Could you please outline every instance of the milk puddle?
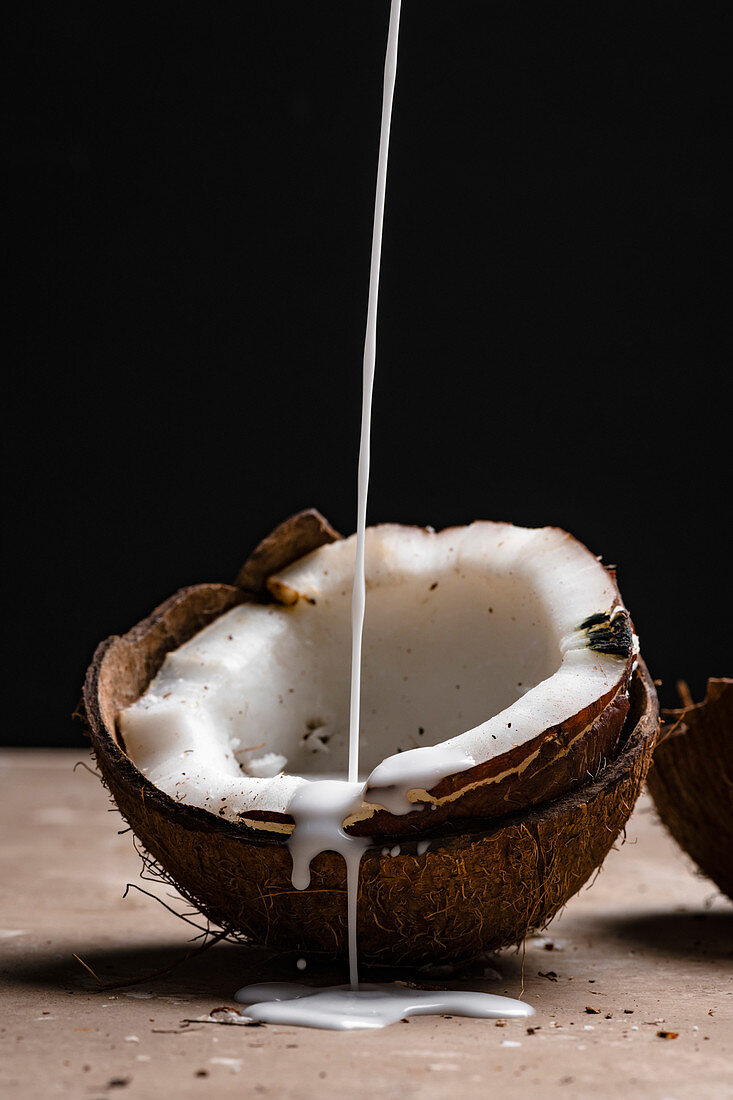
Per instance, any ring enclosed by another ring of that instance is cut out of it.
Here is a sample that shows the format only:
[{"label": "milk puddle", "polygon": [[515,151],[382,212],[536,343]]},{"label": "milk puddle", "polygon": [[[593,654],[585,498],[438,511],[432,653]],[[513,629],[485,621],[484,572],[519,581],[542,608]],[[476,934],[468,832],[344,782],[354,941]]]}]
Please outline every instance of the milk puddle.
[{"label": "milk puddle", "polygon": [[355,990],[348,986],[337,986],[318,989],[298,984],[273,982],[242,987],[235,995],[235,1000],[247,1006],[247,1017],[265,1023],[339,1030],[380,1029],[410,1016],[439,1014],[479,1018],[523,1019],[534,1014],[534,1008],[520,1001],[491,994],[472,991],[438,991],[407,988],[394,984],[375,984],[363,983]]}]

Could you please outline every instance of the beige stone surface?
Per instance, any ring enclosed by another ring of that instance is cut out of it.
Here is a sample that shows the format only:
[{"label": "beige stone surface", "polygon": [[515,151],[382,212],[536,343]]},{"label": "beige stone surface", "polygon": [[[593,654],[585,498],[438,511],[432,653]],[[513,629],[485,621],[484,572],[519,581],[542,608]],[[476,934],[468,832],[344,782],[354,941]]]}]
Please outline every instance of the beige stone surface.
[{"label": "beige stone surface", "polygon": [[[28,750],[0,753],[1,866],[0,871],[0,940],[3,1010],[0,1025],[0,1096],[106,1098],[311,1097],[462,1098],[649,1097],[657,1100],[733,1098],[733,909],[674,846],[644,797],[629,824],[626,842],[612,852],[592,888],[582,891],[543,934],[526,943],[526,954],[505,952],[484,964],[492,970],[486,979],[462,979],[471,987],[518,997],[522,987],[537,1016],[524,1023],[421,1017],[375,1032],[340,1033],[281,1027],[240,1027],[186,1022],[232,1002],[234,989],[248,981],[299,977],[294,956],[270,960],[264,953],[222,943],[164,976],[105,992],[72,956],[78,953],[104,982],[148,974],[182,957],[196,933],[150,898],[133,890],[123,899],[126,882],[137,882],[180,912],[186,908],[166,887],[142,882],[132,840],[97,779],[75,764],[85,754]],[[325,971],[312,966],[305,973],[323,981]]]}]

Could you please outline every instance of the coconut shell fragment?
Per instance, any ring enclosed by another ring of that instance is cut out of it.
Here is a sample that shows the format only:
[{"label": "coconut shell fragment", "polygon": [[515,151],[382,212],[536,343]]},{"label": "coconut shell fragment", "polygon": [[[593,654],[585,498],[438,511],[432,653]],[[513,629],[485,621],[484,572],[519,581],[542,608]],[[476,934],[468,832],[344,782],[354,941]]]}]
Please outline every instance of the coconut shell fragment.
[{"label": "coconut shell fragment", "polygon": [[338,540],[342,537],[316,509],[311,508],[299,512],[285,520],[260,542],[240,570],[235,582],[237,586],[257,596],[265,593],[267,580],[271,575],[324,544]]},{"label": "coconut shell fragment", "polygon": [[729,897],[733,900],[733,678],[710,678],[704,702],[695,705],[689,698],[682,708],[665,712],[665,723],[647,780],[648,786],[661,819],[677,842],[705,874]]}]

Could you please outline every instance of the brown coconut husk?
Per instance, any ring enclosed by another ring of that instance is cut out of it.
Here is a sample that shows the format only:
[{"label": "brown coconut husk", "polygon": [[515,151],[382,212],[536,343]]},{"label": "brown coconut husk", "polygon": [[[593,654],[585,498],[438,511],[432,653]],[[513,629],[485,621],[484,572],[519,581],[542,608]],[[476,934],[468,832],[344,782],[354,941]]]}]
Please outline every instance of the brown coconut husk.
[{"label": "brown coconut husk", "polygon": [[648,787],[661,819],[677,842],[724,894],[733,899],[733,678],[709,678],[704,702],[693,704],[685,685],[681,685],[682,707],[664,712],[664,726],[647,779]]},{"label": "brown coconut husk", "polygon": [[[645,667],[640,663],[630,683],[630,705],[616,757],[596,777],[566,795],[532,809],[488,821],[476,819],[437,822],[430,816],[429,849],[418,856],[416,841],[402,838],[398,854],[391,856],[389,839],[382,838],[365,852],[361,867],[358,914],[359,950],[364,961],[391,963],[468,959],[503,946],[520,943],[528,931],[544,926],[601,864],[627,820],[648,770],[658,728],[657,696]],[[176,802],[151,784],[126,756],[116,723],[118,713],[144,691],[170,649],[176,648],[218,615],[238,603],[260,597],[253,584],[249,590],[222,584],[201,585],[179,592],[126,635],[108,639],[98,647],[84,687],[85,713],[98,766],[119,808],[146,849],[191,903],[215,924],[276,949],[343,955],[347,951],[346,878],[342,858],[324,852],[313,860],[311,886],[305,891],[295,891],[290,880],[292,864],[284,836],[225,821],[210,812]],[[268,568],[283,568],[282,556],[307,552],[302,537],[270,545]],[[300,527],[321,543],[336,535],[320,517]]]}]

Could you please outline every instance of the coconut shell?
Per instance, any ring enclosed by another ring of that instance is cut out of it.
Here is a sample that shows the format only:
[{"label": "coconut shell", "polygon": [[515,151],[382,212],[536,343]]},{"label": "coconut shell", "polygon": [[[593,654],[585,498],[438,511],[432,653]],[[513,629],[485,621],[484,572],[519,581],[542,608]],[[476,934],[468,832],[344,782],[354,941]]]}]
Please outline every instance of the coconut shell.
[{"label": "coconut shell", "polygon": [[[529,930],[544,926],[601,864],[630,814],[651,760],[658,727],[656,692],[644,666],[640,664],[630,684],[631,706],[622,733],[619,753],[594,780],[545,805],[488,822],[472,819],[444,824],[430,833],[430,847],[418,855],[416,841],[401,839],[399,853],[392,856],[386,838],[366,851],[361,865],[358,911],[359,952],[364,961],[398,963],[471,958],[500,947],[520,942]],[[223,611],[254,596],[239,587],[218,584],[182,590],[125,636],[109,638],[98,647],[84,686],[85,712],[98,766],[118,806],[141,842],[184,896],[215,924],[277,949],[343,955],[347,952],[346,879],[344,862],[335,853],[322,853],[313,862],[309,889],[296,892],[290,881],[292,865],[285,835],[270,834],[222,820],[210,812],[178,803],[151,784],[125,755],[116,726],[117,713],[143,692],[170,649],[177,647]]]},{"label": "coconut shell", "polygon": [[646,781],[660,817],[674,838],[704,873],[729,897],[733,900],[733,678],[711,678],[708,682],[705,701],[665,713],[665,726]]}]

